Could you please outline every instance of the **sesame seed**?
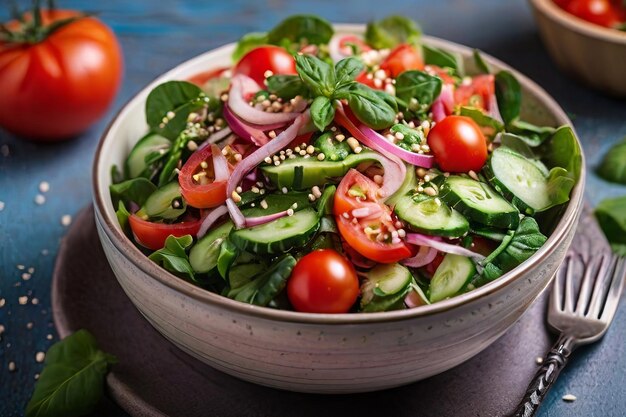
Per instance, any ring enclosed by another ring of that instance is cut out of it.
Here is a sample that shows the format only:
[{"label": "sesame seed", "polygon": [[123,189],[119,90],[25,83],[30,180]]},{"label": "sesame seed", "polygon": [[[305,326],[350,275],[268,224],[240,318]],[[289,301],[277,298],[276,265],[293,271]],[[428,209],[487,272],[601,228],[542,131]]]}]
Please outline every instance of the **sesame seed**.
[{"label": "sesame seed", "polygon": [[299,152],[300,155],[303,156],[307,155],[307,153],[306,149],[301,149]]},{"label": "sesame seed", "polygon": [[352,148],[353,152],[358,146],[359,148],[359,142],[353,137],[349,137],[347,140],[348,145]]},{"label": "sesame seed", "polygon": [[317,155],[317,159],[320,161],[323,161],[325,159],[325,155],[324,153],[320,153]]},{"label": "sesame seed", "polygon": [[373,82],[375,87],[377,88],[381,88],[383,84],[382,80],[377,78],[374,78]]},{"label": "sesame seed", "polygon": [[344,218],[348,219],[350,217],[348,213],[346,212],[345,212],[342,214]]},{"label": "sesame seed", "polygon": [[376,71],[375,71],[374,75],[373,75],[375,79],[383,80],[387,78],[387,74],[386,74],[385,70],[380,69]]},{"label": "sesame seed", "polygon": [[403,229],[398,229],[397,231],[398,235],[400,238],[404,238],[406,235],[406,231]]},{"label": "sesame seed", "polygon": [[273,130],[271,130],[268,134],[269,137],[273,139],[274,138],[277,136],[275,131]]},{"label": "sesame seed", "polygon": [[174,118],[175,117],[175,113],[172,111],[168,111],[166,115],[169,120],[170,118],[170,120]]},{"label": "sesame seed", "polygon": [[254,186],[250,188],[252,189],[251,190],[253,193],[257,193],[258,194],[260,190],[259,189],[258,187]]},{"label": "sesame seed", "polygon": [[319,187],[320,186],[316,186],[312,187],[312,194],[317,198],[321,197],[322,193]]},{"label": "sesame seed", "polygon": [[437,193],[434,188],[430,187],[425,187],[427,188],[424,188],[423,192],[430,196],[435,196]]},{"label": "sesame seed", "polygon": [[51,340],[53,339],[53,335],[52,334],[48,334],[46,337],[47,340]]},{"label": "sesame seed", "polygon": [[[391,80],[391,82],[385,84],[385,92],[391,95],[395,95],[396,91],[396,90],[393,84],[395,83],[395,80]],[[387,81],[386,79],[385,81]]]},{"label": "sesame seed", "polygon": [[264,161],[265,163],[270,164],[272,163],[272,160],[269,156],[265,158]]},{"label": "sesame seed", "polygon": [[243,158],[241,154],[237,153],[235,154],[234,155],[234,159],[238,162],[240,162]]},{"label": "sesame seed", "polygon": [[567,394],[562,397],[562,400],[568,402],[572,402],[576,401],[577,397],[572,394]]},{"label": "sesame seed", "polygon": [[14,361],[10,361],[8,364],[8,371],[10,372],[14,372],[16,369],[16,365]]},{"label": "sesame seed", "polygon": [[306,152],[309,154],[313,154],[315,151],[315,149],[313,145],[309,145],[308,147],[307,145]]},{"label": "sesame seed", "polygon": [[374,175],[373,179],[375,183],[380,185],[381,184],[383,183],[383,177],[380,175]]},{"label": "sesame seed", "polygon": [[45,193],[49,191],[50,187],[49,183],[45,181],[41,181],[39,185],[39,189],[41,193]]},{"label": "sesame seed", "polygon": [[268,204],[266,200],[265,199],[260,202],[260,206],[264,209],[267,209],[268,208]]},{"label": "sesame seed", "polygon": [[257,205],[254,203],[249,204],[252,206],[250,207],[254,207]]},{"label": "sesame seed", "polygon": [[298,205],[297,203],[293,203],[291,207],[291,208],[295,210],[296,208],[297,210]]},{"label": "sesame seed", "polygon": [[342,142],[345,138],[346,137],[342,134],[339,134],[335,136],[335,139],[340,142]]},{"label": "sesame seed", "polygon": [[38,305],[39,301],[38,298],[32,298],[31,303],[34,305]]},{"label": "sesame seed", "polygon": [[45,353],[40,351],[36,353],[35,358],[36,362],[40,363],[44,361],[45,357]]},{"label": "sesame seed", "polygon": [[471,169],[468,173],[469,176],[473,179],[477,181],[479,181],[479,178],[477,174],[472,170]]},{"label": "sesame seed", "polygon": [[239,186],[237,187],[236,188],[237,193],[241,193],[243,192],[242,187]]},{"label": "sesame seed", "polygon": [[187,146],[188,150],[193,151],[197,150],[198,148],[198,146],[196,142],[191,140],[192,141],[187,142]]},{"label": "sesame seed", "polygon": [[26,305],[28,302],[28,297],[26,296],[22,296],[18,297],[18,303],[21,305]]},{"label": "sesame seed", "polygon": [[428,120],[425,120],[421,122],[420,127],[423,129],[429,129],[431,127],[430,124]]},{"label": "sesame seed", "polygon": [[418,177],[422,178],[426,176],[427,172],[424,168],[417,168],[416,171],[416,175],[417,173]]},{"label": "sesame seed", "polygon": [[41,194],[37,194],[34,199],[34,202],[39,205],[43,205],[44,204],[46,200],[44,196]]},{"label": "sesame seed", "polygon": [[26,326],[27,329],[30,330],[34,327],[34,323],[32,322],[28,322]]},{"label": "sesame seed", "polygon": [[1,308],[5,305],[6,301],[4,298],[0,298],[0,308]]},{"label": "sesame seed", "polygon": [[282,188],[281,190],[283,194],[289,193],[288,192],[288,191],[287,187],[282,187]]},{"label": "sesame seed", "polygon": [[203,169],[207,169],[208,167],[208,163],[206,161],[202,161],[200,164],[200,167]]},{"label": "sesame seed", "polygon": [[299,146],[297,146],[294,148],[294,152],[299,153],[301,150]]},{"label": "sesame seed", "polygon": [[295,154],[291,154],[287,157],[290,159],[295,159],[296,157],[296,155]]},{"label": "sesame seed", "polygon": [[355,153],[358,154],[362,152],[363,148],[361,146],[357,146],[354,150]]},{"label": "sesame seed", "polygon": [[70,225],[72,220],[72,217],[68,214],[61,216],[61,224],[66,227]]},{"label": "sesame seed", "polygon": [[430,174],[429,176],[428,174],[423,177],[423,178],[425,182],[430,182],[431,180]]},{"label": "sesame seed", "polygon": [[287,215],[289,216],[293,216],[294,212],[294,210],[290,208],[290,209],[287,210]]},{"label": "sesame seed", "polygon": [[404,139],[404,134],[400,132],[396,132],[394,135],[396,139],[400,140]]},{"label": "sesame seed", "polygon": [[272,76],[273,74],[274,73],[270,70],[266,70],[263,75],[264,75],[264,78],[268,78]]},{"label": "sesame seed", "polygon": [[225,93],[220,96],[220,100],[224,102],[227,101],[228,101],[229,95]]},{"label": "sesame seed", "polygon": [[391,134],[388,134],[384,137],[390,142],[395,143],[395,136]]},{"label": "sesame seed", "polygon": [[311,201],[312,202],[316,200],[316,197],[312,194],[308,194],[308,198],[310,202]]}]

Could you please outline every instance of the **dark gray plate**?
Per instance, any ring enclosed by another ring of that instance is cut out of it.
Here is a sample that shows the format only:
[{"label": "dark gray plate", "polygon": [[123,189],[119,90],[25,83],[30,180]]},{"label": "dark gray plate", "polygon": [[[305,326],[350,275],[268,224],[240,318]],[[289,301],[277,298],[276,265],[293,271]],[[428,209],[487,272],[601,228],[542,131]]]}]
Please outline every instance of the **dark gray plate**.
[{"label": "dark gray plate", "polygon": [[325,417],[338,416],[421,416],[428,417],[503,416],[513,409],[537,369],[536,356],[543,356],[552,341],[544,326],[545,297],[541,298],[502,338],[473,359],[443,374],[400,388],[375,393],[334,396],[310,395],[275,390],[244,382],[215,370],[180,351],[159,334],[137,311],[121,289],[108,265],[97,236],[92,206],[83,210],[76,219],[61,246],[53,279],[53,307],[56,326],[62,337],[82,327],[91,331],[103,349],[116,355],[119,360],[108,377],[109,394],[118,404],[133,416],[235,416],[240,417],[273,416]]}]

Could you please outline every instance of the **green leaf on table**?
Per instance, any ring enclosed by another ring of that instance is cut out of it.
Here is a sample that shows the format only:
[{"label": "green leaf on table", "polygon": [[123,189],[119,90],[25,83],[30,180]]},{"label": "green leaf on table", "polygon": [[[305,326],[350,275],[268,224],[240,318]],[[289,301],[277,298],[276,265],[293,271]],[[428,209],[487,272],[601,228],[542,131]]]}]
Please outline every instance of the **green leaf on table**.
[{"label": "green leaf on table", "polygon": [[392,125],[396,117],[397,109],[393,106],[395,102],[394,98],[383,92],[375,91],[360,83],[353,83],[348,90],[338,92],[337,98],[346,98],[350,108],[357,118],[362,122],[371,128],[377,130],[386,128]]},{"label": "green leaf on table", "polygon": [[614,246],[614,249],[622,250],[620,246],[626,246],[626,196],[603,200],[595,209],[595,215],[602,229],[608,240]]},{"label": "green leaf on table", "polygon": [[332,102],[328,97],[324,96],[317,96],[313,101],[311,105],[310,110],[311,117],[316,127],[322,132],[332,121],[334,117],[335,113],[335,109]]},{"label": "green leaf on table", "polygon": [[122,201],[125,203],[133,202],[140,206],[142,206],[151,194],[157,189],[156,185],[146,178],[142,177],[138,177],[115,184],[109,185],[110,192],[115,205],[117,201]]},{"label": "green leaf on table", "polygon": [[[431,75],[425,72],[416,70],[410,70],[401,73],[396,80],[396,96],[407,104],[407,107],[412,111],[427,110],[438,96],[441,92],[442,86],[442,81],[440,77]],[[417,102],[412,104],[412,98]]]},{"label": "green leaf on table", "polygon": [[531,217],[523,217],[510,242],[506,247],[492,262],[505,272],[508,272],[532,256],[547,241],[547,237],[541,233],[537,221]]},{"label": "green leaf on table", "polygon": [[464,71],[463,65],[463,61],[461,56],[430,45],[422,45],[424,61],[427,65],[435,65],[444,68],[450,68],[458,75],[462,75]]},{"label": "green leaf on table", "polygon": [[111,365],[117,362],[115,357],[98,349],[95,338],[87,330],[80,330],[75,333],[52,345],[47,353],[44,368],[36,385],[32,396],[26,408],[26,417],[76,417],[86,415],[93,411],[103,395],[105,377]]},{"label": "green leaf on table", "polygon": [[309,93],[309,90],[306,84],[296,75],[273,75],[267,78],[267,88],[269,92],[287,100],[291,99],[297,96],[308,97]]},{"label": "green leaf on table", "polygon": [[186,250],[193,244],[193,239],[191,235],[186,235],[178,238],[170,234],[166,239],[164,248],[157,250],[148,257],[156,263],[163,266],[167,270],[179,276],[186,276],[192,279],[194,278],[194,271],[190,264]]},{"label": "green leaf on table", "polygon": [[313,92],[314,96],[325,96],[330,98],[333,94],[335,90],[335,86],[336,82],[334,69],[331,65],[312,55],[304,54],[302,55],[296,55],[296,68],[299,75],[302,80],[309,88]]},{"label": "green leaf on table", "polygon": [[499,111],[506,125],[519,117],[521,110],[521,99],[522,101],[521,87],[518,81],[513,74],[504,70],[497,73],[495,77],[495,85],[496,95]]},{"label": "green leaf on table", "polygon": [[380,20],[371,22],[366,25],[365,42],[376,49],[394,48],[397,45],[406,43],[417,44],[421,35],[421,29],[415,22],[410,19],[403,16],[390,16]]},{"label": "green leaf on table", "polygon": [[623,141],[612,146],[605,155],[602,162],[600,164],[597,169],[597,173],[605,180],[626,185],[626,140]]},{"label": "green leaf on table", "polygon": [[473,53],[473,57],[475,65],[479,72],[479,73],[486,74],[490,74],[491,72],[489,66],[484,60],[479,50],[474,48]]},{"label": "green leaf on table", "polygon": [[204,94],[200,88],[194,84],[184,81],[169,81],[159,85],[152,90],[147,97],[145,109],[147,123],[153,131],[173,141],[186,126],[188,117],[190,113],[199,109],[204,105]]},{"label": "green leaf on table", "polygon": [[231,57],[233,62],[237,62],[246,54],[253,49],[260,46],[265,45],[269,43],[268,34],[264,32],[253,32],[247,34],[240,38],[236,45]]},{"label": "green leaf on table", "polygon": [[305,14],[307,15],[293,15],[283,20],[267,33],[267,39],[270,44],[281,45],[287,41],[290,43],[303,44],[313,44],[317,45],[328,44],[334,33],[332,25],[326,20],[317,16]]}]

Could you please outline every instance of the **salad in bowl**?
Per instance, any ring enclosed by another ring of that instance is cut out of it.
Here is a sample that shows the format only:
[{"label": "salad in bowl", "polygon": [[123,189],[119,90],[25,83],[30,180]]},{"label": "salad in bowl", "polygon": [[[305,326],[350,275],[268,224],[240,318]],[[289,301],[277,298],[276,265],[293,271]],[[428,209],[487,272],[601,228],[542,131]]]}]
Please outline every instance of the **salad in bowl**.
[{"label": "salad in bowl", "polygon": [[129,238],[153,261],[175,275],[209,291],[245,303],[277,309],[311,313],[364,313],[417,308],[466,293],[495,280],[523,263],[545,244],[553,223],[548,220],[560,214],[581,174],[582,155],[571,126],[538,126],[521,119],[522,89],[516,77],[506,69],[494,73],[477,50],[474,54],[475,73],[466,73],[460,55],[421,42],[418,25],[403,17],[393,16],[369,24],[364,36],[335,34],[332,25],[319,17],[304,15],[289,17],[268,32],[243,36],[233,51],[233,65],[156,86],[147,96],[144,114],[150,130],[133,145],[122,167],[113,166],[110,193],[120,225]]}]

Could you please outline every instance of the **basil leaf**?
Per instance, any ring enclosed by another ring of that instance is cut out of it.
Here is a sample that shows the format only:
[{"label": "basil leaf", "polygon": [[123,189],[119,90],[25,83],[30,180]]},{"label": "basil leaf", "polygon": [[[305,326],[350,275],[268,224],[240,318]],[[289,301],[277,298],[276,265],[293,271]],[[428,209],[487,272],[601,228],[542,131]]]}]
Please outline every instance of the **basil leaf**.
[{"label": "basil leaf", "polygon": [[479,73],[486,74],[490,74],[491,72],[489,67],[482,57],[480,52],[478,49],[474,49],[473,52],[473,57],[476,68],[478,69]]},{"label": "basil leaf", "polygon": [[519,117],[521,109],[521,86],[515,77],[509,71],[501,71],[496,74],[495,83],[496,97],[500,113],[505,123],[508,124]]},{"label": "basil leaf", "polygon": [[193,279],[194,277],[194,272],[189,262],[186,249],[190,247],[193,242],[193,239],[191,235],[186,235],[178,238],[170,234],[166,239],[164,248],[157,250],[148,257],[156,263],[161,265],[167,270],[177,275],[186,276]]},{"label": "basil leaf", "polygon": [[332,66],[316,57],[309,55],[296,55],[296,68],[299,75],[302,80],[316,96],[325,96],[330,98],[333,94],[335,89],[335,74]]},{"label": "basil leaf", "polygon": [[464,106],[460,108],[460,115],[463,116],[469,117],[475,121],[479,126],[483,127],[487,127],[493,129],[493,134],[487,135],[493,138],[495,134],[504,130],[504,125],[499,121],[489,116],[479,109],[471,107]]},{"label": "basil leaf", "polygon": [[524,217],[521,221],[511,241],[504,251],[494,259],[493,263],[505,272],[508,272],[529,258],[547,241],[547,237],[540,232],[539,227],[535,219],[531,217]]},{"label": "basil leaf", "polygon": [[450,68],[455,71],[458,75],[462,75],[463,71],[463,64],[462,59],[459,55],[428,45],[423,45],[424,63],[431,65],[436,65],[443,68]]},{"label": "basil leaf", "polygon": [[317,96],[313,101],[311,105],[310,110],[311,117],[316,127],[322,132],[332,121],[336,112],[331,100],[325,96]]},{"label": "basil leaf", "polygon": [[[174,140],[186,126],[188,116],[192,112],[202,107],[203,92],[197,85],[184,81],[170,81],[159,85],[152,90],[147,97],[145,109],[147,123],[153,131],[162,135],[169,139]],[[174,114],[173,118],[167,117],[170,112]]]},{"label": "basil leaf", "polygon": [[247,34],[240,38],[232,54],[231,58],[233,62],[237,62],[246,54],[253,49],[260,46],[270,43],[268,39],[268,34],[263,32],[253,32]]},{"label": "basil leaf", "polygon": [[608,152],[607,152],[597,170],[598,174],[603,178],[609,181],[626,185],[626,139],[620,143],[616,144],[610,148]]},{"label": "basil leaf", "polygon": [[[228,297],[239,301],[262,306],[268,305],[284,288],[293,268],[296,263],[296,259],[290,255],[286,255],[273,263],[270,268],[253,279],[244,283],[237,283],[230,279],[230,273],[229,278],[231,287],[227,294]],[[245,274],[241,276],[245,279]]]},{"label": "basil leaf", "polygon": [[52,345],[47,353],[44,368],[35,386],[34,392],[26,408],[26,417],[54,417],[58,416],[71,417],[86,415],[92,412],[100,400],[103,394],[105,376],[110,366],[118,361],[115,357],[98,349],[95,338],[86,330],[79,331]]},{"label": "basil leaf", "polygon": [[274,75],[267,78],[267,85],[268,91],[284,99],[291,99],[297,96],[308,97],[309,93],[307,85],[296,75]]},{"label": "basil leaf", "polygon": [[413,111],[418,111],[411,104],[411,99],[417,100],[417,104],[422,111],[426,111],[441,92],[442,86],[442,80],[438,76],[434,76],[422,71],[410,70],[401,73],[396,80],[396,96],[408,104],[409,109]]},{"label": "basil leaf", "polygon": [[377,92],[359,83],[352,84],[347,92],[341,91],[341,97],[338,93],[337,98],[347,98],[350,108],[358,119],[365,124],[373,129],[377,130],[386,128],[392,125],[396,117],[397,110],[392,107],[391,102],[387,99],[388,95],[382,92]]},{"label": "basil leaf", "polygon": [[336,88],[337,90],[349,85],[364,69],[364,65],[361,60],[353,57],[349,57],[339,61],[335,67]]},{"label": "basil leaf", "polygon": [[553,135],[556,130],[552,127],[548,126],[537,126],[527,122],[517,119],[511,122],[507,127],[509,132],[517,135],[523,138],[528,145],[532,147],[536,147],[540,145]]},{"label": "basil leaf", "polygon": [[548,167],[561,167],[567,170],[570,174],[572,179],[576,181],[580,178],[582,162],[582,152],[575,137],[572,129],[568,126],[562,126],[555,131],[550,140],[543,144],[540,150],[542,154],[542,160],[546,163]]},{"label": "basil leaf", "polygon": [[274,27],[267,35],[269,43],[277,45],[281,44],[286,40],[292,43],[302,43],[319,45],[328,44],[334,33],[332,25],[326,20],[314,15],[295,15],[287,18]]},{"label": "basil leaf", "polygon": [[595,208],[595,215],[604,233],[609,241],[613,245],[626,245],[626,196],[604,200]]},{"label": "basil leaf", "polygon": [[149,180],[143,177],[140,177],[132,179],[116,184],[110,185],[109,189],[110,189],[111,196],[114,201],[123,201],[127,203],[133,202],[140,206],[142,206],[150,195],[158,188]]},{"label": "basil leaf", "polygon": [[381,20],[368,23],[366,30],[365,37],[366,43],[377,49],[392,48],[400,44],[407,43],[417,44],[421,35],[421,30],[415,22],[403,16],[390,16]]}]

